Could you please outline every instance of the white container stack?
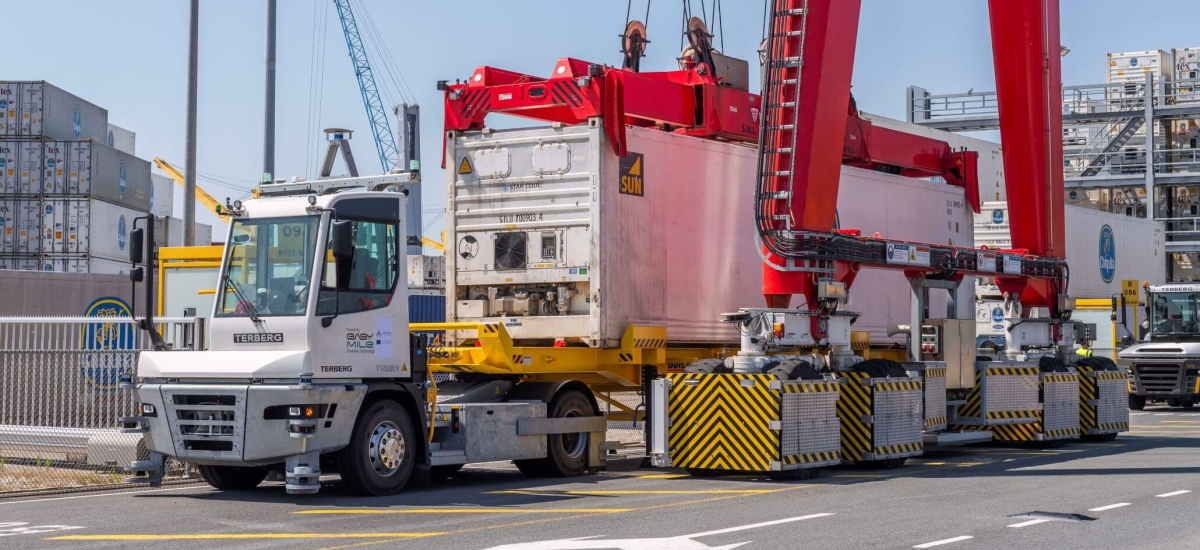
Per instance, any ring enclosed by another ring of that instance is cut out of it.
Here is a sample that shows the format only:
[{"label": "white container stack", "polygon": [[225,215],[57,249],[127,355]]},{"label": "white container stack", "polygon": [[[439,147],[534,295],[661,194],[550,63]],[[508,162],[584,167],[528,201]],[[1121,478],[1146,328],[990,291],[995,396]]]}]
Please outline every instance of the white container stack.
[{"label": "white container stack", "polygon": [[133,157],[135,133],[108,124],[106,110],[42,81],[0,81],[0,269],[35,270],[81,273],[128,273],[129,236],[136,219],[150,212],[152,187],[149,162]]},{"label": "white container stack", "polygon": [[156,216],[173,216],[174,207],[174,193],[176,185],[174,181],[170,178],[162,175],[151,173],[150,200],[150,213]]}]

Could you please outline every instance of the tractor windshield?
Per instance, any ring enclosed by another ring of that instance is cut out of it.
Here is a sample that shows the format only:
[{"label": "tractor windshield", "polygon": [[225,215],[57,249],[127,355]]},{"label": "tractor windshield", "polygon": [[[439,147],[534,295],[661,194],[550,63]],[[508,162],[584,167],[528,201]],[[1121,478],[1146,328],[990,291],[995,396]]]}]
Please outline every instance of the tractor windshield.
[{"label": "tractor windshield", "polygon": [[230,240],[227,244],[223,279],[218,284],[217,316],[244,316],[253,318],[271,316],[297,316],[305,313],[312,276],[312,266],[316,251],[319,216],[301,216],[299,217],[244,219],[233,220]]},{"label": "tractor windshield", "polygon": [[1192,292],[1163,292],[1153,294],[1152,303],[1152,332],[1156,334],[1170,335],[1195,334],[1200,333],[1200,293]]}]

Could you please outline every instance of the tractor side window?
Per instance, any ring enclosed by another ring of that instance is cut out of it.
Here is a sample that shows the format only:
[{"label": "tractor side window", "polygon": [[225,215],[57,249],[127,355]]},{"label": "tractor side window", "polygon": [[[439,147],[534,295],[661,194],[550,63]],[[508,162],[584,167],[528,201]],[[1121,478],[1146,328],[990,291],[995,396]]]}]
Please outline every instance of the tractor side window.
[{"label": "tractor side window", "polygon": [[[398,226],[393,223],[354,221],[352,227],[354,250],[352,263],[347,273],[338,273],[331,251],[327,252],[321,279],[322,283],[318,300],[317,315],[332,315],[336,306],[337,314],[346,314],[382,308],[390,304],[399,276],[399,255]],[[337,290],[340,276],[348,277],[339,291]],[[327,242],[327,251],[332,250],[332,242]]]}]

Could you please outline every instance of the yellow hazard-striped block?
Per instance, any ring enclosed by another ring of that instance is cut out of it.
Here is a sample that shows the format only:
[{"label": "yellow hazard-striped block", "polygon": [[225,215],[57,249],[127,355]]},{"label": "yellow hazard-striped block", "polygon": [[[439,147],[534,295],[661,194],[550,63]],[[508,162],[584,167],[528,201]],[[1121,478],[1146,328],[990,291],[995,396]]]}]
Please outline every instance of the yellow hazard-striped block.
[{"label": "yellow hazard-striped block", "polygon": [[679,373],[667,375],[671,381],[668,413],[672,421],[668,442],[673,465],[677,467],[713,470],[761,472],[770,471],[772,461],[778,460],[780,445],[780,432],[771,429],[772,422],[780,421],[780,391],[770,387],[778,378],[771,375]]}]

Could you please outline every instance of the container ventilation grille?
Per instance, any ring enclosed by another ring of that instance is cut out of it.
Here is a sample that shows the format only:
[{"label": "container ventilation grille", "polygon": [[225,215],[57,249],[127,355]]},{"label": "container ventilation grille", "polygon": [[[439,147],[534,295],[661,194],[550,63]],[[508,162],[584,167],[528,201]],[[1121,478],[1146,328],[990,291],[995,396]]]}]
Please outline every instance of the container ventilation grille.
[{"label": "container ventilation grille", "polygon": [[522,269],[526,267],[527,259],[527,235],[523,232],[498,233],[495,242],[495,255],[496,269]]}]

